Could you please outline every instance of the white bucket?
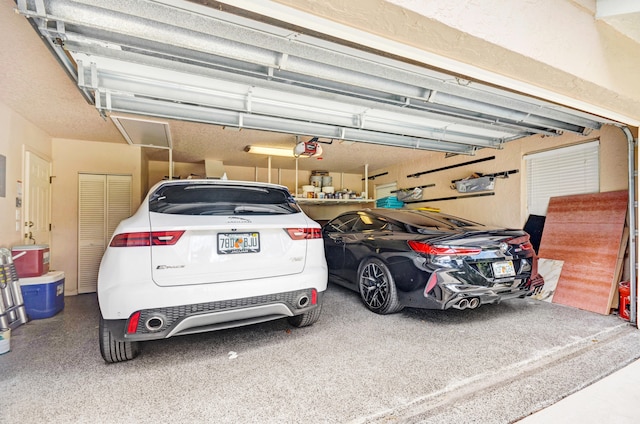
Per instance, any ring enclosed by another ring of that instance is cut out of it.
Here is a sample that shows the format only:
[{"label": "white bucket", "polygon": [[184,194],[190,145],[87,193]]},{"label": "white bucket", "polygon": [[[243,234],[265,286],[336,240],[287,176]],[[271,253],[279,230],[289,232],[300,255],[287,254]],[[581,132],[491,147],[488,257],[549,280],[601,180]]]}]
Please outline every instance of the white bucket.
[{"label": "white bucket", "polygon": [[10,341],[11,329],[0,329],[0,355],[6,353],[10,351]]},{"label": "white bucket", "polygon": [[322,185],[322,176],[311,176],[310,179],[310,184],[315,187],[321,187]]}]

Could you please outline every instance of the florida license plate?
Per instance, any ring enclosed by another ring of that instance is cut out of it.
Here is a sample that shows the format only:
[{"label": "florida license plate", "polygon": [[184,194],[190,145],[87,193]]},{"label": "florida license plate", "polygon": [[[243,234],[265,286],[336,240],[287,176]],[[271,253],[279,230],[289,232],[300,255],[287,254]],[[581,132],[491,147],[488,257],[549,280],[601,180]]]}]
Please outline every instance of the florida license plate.
[{"label": "florida license plate", "polygon": [[218,254],[256,253],[260,251],[260,242],[259,233],[256,232],[252,233],[218,233],[217,248]]},{"label": "florida license plate", "polygon": [[496,278],[515,276],[515,270],[512,261],[503,261],[497,262],[492,263],[493,270],[495,279]]}]

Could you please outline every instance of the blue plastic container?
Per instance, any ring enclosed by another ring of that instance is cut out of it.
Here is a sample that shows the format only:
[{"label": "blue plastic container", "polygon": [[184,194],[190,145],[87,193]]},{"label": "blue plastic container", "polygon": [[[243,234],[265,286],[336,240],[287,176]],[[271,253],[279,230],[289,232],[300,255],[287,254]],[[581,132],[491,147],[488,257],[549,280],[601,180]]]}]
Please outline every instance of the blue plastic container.
[{"label": "blue plastic container", "polygon": [[19,279],[23,299],[26,312],[29,319],[40,319],[52,317],[64,308],[64,271],[52,271],[40,277],[24,278]]},{"label": "blue plastic container", "polygon": [[404,202],[398,200],[397,196],[391,196],[387,197],[376,200],[376,207],[381,208],[401,208],[404,206]]}]

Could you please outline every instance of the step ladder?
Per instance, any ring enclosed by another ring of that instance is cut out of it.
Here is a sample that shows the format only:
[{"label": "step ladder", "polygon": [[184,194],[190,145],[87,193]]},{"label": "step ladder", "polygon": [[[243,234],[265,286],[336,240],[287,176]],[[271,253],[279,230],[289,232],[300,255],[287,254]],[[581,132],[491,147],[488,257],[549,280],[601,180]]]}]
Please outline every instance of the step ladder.
[{"label": "step ladder", "polygon": [[17,273],[13,260],[11,251],[6,248],[0,248],[0,329],[12,329],[28,322],[28,320]]}]

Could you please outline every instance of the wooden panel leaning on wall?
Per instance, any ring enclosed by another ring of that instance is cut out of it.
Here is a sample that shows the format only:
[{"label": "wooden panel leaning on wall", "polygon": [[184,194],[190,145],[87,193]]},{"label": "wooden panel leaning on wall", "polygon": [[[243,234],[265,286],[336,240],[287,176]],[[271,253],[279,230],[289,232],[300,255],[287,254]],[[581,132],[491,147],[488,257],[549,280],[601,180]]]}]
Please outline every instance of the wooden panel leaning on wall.
[{"label": "wooden panel leaning on wall", "polygon": [[622,272],[623,262],[629,234],[626,226],[628,195],[626,191],[609,192],[557,197],[550,199],[548,210],[538,255],[542,258],[565,261],[552,302],[558,303],[606,315],[610,313],[612,304],[617,305],[614,299]]}]

